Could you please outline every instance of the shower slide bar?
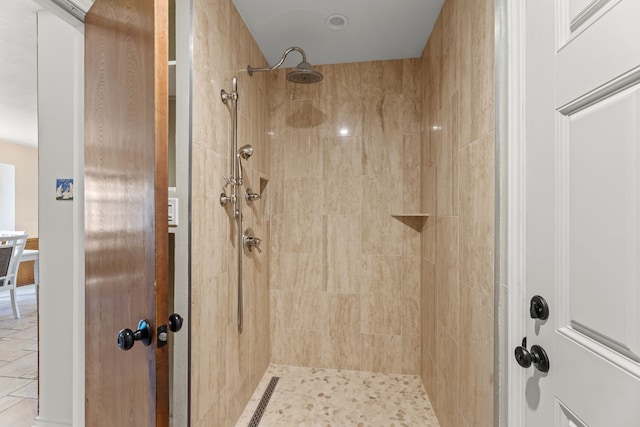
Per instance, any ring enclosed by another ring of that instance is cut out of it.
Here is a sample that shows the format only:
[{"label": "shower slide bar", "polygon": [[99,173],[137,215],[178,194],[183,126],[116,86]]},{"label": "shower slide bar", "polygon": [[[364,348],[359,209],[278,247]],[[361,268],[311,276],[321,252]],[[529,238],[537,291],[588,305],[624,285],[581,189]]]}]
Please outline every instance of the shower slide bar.
[{"label": "shower slide bar", "polygon": [[[240,162],[240,155],[237,145],[237,103],[238,99],[237,84],[237,76],[232,77],[232,88],[231,92],[226,92],[223,88],[221,91],[221,101],[226,104],[231,100],[232,124],[232,143],[231,162],[232,176],[227,179],[227,183],[231,185],[231,196],[227,196],[223,191],[220,196],[220,202],[223,207],[230,201],[232,204],[233,215],[236,219],[237,227],[236,231],[237,263],[237,276],[238,280],[237,287],[238,294],[237,309],[237,321],[238,331],[241,333],[243,329],[243,292],[242,259],[243,242],[242,229],[242,206],[240,194],[243,179],[242,174],[242,168]],[[246,158],[251,155],[252,150],[249,145],[245,152],[249,152]]]}]

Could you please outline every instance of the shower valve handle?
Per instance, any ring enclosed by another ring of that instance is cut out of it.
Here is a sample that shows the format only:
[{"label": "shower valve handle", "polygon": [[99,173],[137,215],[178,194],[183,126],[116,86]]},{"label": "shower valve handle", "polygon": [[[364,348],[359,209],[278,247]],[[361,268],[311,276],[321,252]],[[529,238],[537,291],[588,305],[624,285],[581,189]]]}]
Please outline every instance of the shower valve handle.
[{"label": "shower valve handle", "polygon": [[250,188],[246,190],[245,198],[248,204],[250,204],[254,201],[259,200],[261,197],[261,195],[257,193],[253,193]]},{"label": "shower valve handle", "polygon": [[260,254],[262,251],[260,248],[261,239],[257,238],[253,237],[255,238],[249,238],[247,241],[247,246],[249,251],[251,252],[254,247]]},{"label": "shower valve handle", "polygon": [[263,251],[260,248],[261,239],[256,237],[252,229],[247,227],[243,235],[243,244],[246,252],[251,253],[254,248],[260,253]]}]

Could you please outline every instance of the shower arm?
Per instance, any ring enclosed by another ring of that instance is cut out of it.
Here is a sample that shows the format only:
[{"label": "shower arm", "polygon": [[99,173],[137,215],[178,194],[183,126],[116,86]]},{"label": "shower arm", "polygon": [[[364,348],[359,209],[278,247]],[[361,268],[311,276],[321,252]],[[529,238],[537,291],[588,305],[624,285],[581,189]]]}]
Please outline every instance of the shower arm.
[{"label": "shower arm", "polygon": [[289,53],[293,51],[299,52],[302,56],[302,62],[306,62],[306,55],[302,48],[296,47],[289,47],[283,54],[279,62],[272,67],[258,68],[253,68],[250,66],[246,67],[250,76],[255,72],[272,71],[279,68],[284,62]]}]

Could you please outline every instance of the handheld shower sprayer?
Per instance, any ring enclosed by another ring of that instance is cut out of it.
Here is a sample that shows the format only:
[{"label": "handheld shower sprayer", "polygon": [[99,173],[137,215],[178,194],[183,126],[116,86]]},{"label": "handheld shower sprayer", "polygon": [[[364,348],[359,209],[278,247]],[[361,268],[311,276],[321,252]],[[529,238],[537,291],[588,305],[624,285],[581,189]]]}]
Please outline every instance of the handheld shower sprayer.
[{"label": "handheld shower sprayer", "polygon": [[241,160],[242,159],[246,160],[250,158],[253,153],[253,148],[250,144],[246,144],[238,149],[236,156],[238,174],[237,177],[237,181],[238,185],[242,185],[243,181],[243,176]]},{"label": "handheld shower sprayer", "polygon": [[246,160],[252,156],[253,152],[253,148],[251,145],[247,144],[239,148],[239,149],[237,154],[241,157]]}]

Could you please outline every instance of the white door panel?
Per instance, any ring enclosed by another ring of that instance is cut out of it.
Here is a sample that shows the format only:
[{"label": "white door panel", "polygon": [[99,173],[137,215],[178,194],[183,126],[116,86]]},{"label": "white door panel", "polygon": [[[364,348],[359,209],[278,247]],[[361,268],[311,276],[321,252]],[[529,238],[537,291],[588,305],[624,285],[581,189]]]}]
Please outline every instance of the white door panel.
[{"label": "white door panel", "polygon": [[[552,362],[552,368],[561,374],[561,381],[555,381],[555,400],[561,402],[589,427],[628,427],[640,425],[640,406],[638,402],[638,384],[637,367],[614,352],[599,348],[599,344],[567,331],[559,331],[555,353],[571,355],[568,357],[556,357]],[[623,367],[634,368],[636,372],[631,372]],[[534,427],[542,424],[529,424]]]},{"label": "white door panel", "polygon": [[[638,22],[640,15],[640,2],[633,0],[610,0],[585,22],[572,32],[569,20],[563,18],[560,14],[568,0],[557,0],[556,31],[558,41],[556,63],[557,82],[556,87],[556,105],[562,106],[638,67],[637,57],[640,53],[640,26]],[[633,25],[620,25],[620,22],[631,21]],[[551,27],[544,30],[550,31]]]},{"label": "white door panel", "polygon": [[638,341],[640,330],[636,313],[638,305],[638,226],[638,151],[636,146],[638,139],[638,108],[640,88],[636,86],[592,105],[580,111],[559,117],[558,156],[558,214],[561,225],[558,238],[559,255],[558,264],[559,273],[558,286],[562,293],[566,287],[568,307],[559,306],[559,322],[566,326],[571,326],[605,345],[631,353],[638,360]]},{"label": "white door panel", "polygon": [[526,95],[527,124],[526,143],[526,298],[539,294],[547,299],[552,313],[547,321],[528,319],[527,344],[543,346],[550,361],[549,373],[543,374],[532,369],[527,372],[527,426],[588,427],[640,426],[640,263],[638,249],[640,238],[640,79],[640,0],[558,0],[527,2]]}]

